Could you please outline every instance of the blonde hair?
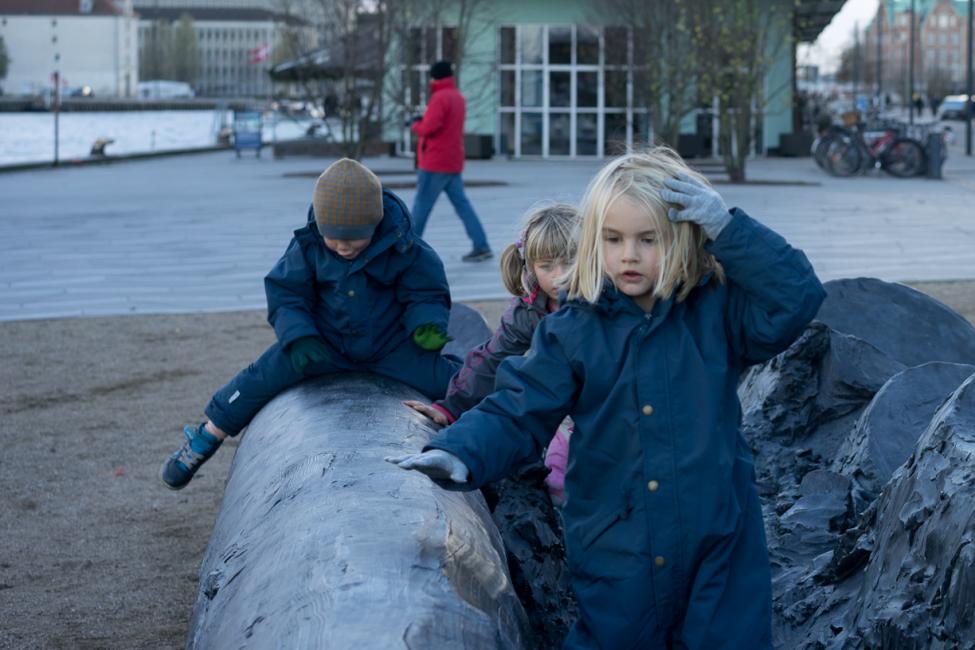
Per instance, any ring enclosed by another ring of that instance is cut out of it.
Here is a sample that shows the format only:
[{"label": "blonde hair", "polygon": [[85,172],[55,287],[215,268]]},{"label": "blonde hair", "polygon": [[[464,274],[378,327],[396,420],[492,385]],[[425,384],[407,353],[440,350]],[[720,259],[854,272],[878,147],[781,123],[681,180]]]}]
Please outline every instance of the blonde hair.
[{"label": "blonde hair", "polygon": [[646,151],[626,154],[611,161],[600,170],[588,186],[580,208],[582,222],[576,262],[567,274],[566,280],[568,299],[581,298],[591,303],[598,302],[606,276],[602,248],[602,232],[607,212],[614,201],[625,195],[644,209],[655,227],[660,258],[653,293],[656,298],[668,299],[677,291],[677,301],[682,301],[708,272],[715,272],[719,280],[723,281],[723,271],[713,256],[703,248],[707,238],[701,227],[690,222],[671,222],[667,215],[668,209],[673,206],[662,199],[660,193],[664,188],[663,181],[682,173],[710,185],[703,175],[691,169],[675,151],[667,147],[657,146]]},{"label": "blonde hair", "polygon": [[579,221],[579,212],[576,207],[563,203],[554,203],[549,205],[535,207],[526,214],[520,238],[517,242],[506,247],[501,256],[501,269],[502,279],[507,290],[516,297],[530,294],[538,288],[537,280],[532,271],[533,264],[542,260],[561,260],[571,264],[575,256],[577,232]]}]

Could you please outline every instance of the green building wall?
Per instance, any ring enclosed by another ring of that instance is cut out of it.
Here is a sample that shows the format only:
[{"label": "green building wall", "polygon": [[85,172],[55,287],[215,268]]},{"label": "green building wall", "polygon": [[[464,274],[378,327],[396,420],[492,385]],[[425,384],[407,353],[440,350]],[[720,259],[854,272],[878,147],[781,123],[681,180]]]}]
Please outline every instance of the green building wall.
[{"label": "green building wall", "polygon": [[[618,25],[603,12],[597,11],[594,0],[496,0],[484,3],[471,27],[469,40],[459,76],[460,88],[469,103],[464,133],[494,136],[498,128],[499,75],[498,68],[500,27],[531,24],[548,25]],[[789,32],[792,20],[783,22],[780,34],[770,39],[770,55],[772,63],[767,75],[765,87],[767,98],[762,128],[764,149],[778,147],[780,134],[792,131],[793,80],[794,72],[793,47]],[[400,117],[388,120],[384,132],[388,140],[396,140],[401,136]],[[442,26],[456,25],[456,18],[448,13],[442,17]],[[692,117],[684,122],[684,131],[694,131],[694,121]],[[791,8],[794,0],[768,0]]]}]

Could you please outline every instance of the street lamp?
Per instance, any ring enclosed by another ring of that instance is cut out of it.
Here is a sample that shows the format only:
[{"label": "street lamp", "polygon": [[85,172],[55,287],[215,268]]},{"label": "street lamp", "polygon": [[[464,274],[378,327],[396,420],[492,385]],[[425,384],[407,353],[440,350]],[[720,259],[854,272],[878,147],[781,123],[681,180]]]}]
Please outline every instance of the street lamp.
[{"label": "street lamp", "polygon": [[909,122],[912,126],[914,122],[914,70],[915,48],[915,28],[916,6],[916,0],[911,0],[910,19],[909,68],[909,87],[908,92],[909,114]]},{"label": "street lamp", "polygon": [[975,96],[973,96],[973,27],[975,8],[973,5],[973,0],[968,0],[968,29],[967,76],[967,91],[966,114],[967,121],[966,130],[966,155],[972,156],[972,128],[973,112],[975,112]]},{"label": "street lamp", "polygon": [[878,11],[875,18],[876,30],[876,91],[877,105],[883,109],[887,108],[883,101],[882,94],[882,43],[884,23],[884,17],[881,16],[881,11]]},{"label": "street lamp", "polygon": [[52,21],[52,29],[54,32],[52,36],[52,43],[55,47],[54,59],[55,69],[53,76],[54,85],[53,96],[54,130],[54,155],[53,166],[57,167],[59,164],[59,120],[60,98],[60,54],[57,50],[58,37],[56,32],[57,24],[57,20],[55,17]]}]

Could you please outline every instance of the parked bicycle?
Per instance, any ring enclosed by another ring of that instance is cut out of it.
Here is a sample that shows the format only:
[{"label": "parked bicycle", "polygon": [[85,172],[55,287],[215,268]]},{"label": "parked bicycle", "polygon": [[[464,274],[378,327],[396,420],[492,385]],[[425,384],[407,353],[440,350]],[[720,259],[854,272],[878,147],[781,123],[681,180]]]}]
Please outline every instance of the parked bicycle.
[{"label": "parked bicycle", "polygon": [[837,125],[829,126],[813,144],[812,153],[818,165],[832,175],[846,177],[879,167],[893,176],[905,178],[923,174],[926,167],[926,159],[924,147],[920,141],[903,135],[903,124],[887,121],[881,121],[868,128],[856,123],[849,128]]}]

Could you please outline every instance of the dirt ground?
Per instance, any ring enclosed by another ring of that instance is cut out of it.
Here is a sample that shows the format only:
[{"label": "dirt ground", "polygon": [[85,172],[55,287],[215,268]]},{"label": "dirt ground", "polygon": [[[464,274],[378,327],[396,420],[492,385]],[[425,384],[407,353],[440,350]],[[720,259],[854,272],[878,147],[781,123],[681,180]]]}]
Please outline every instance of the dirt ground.
[{"label": "dirt ground", "polygon": [[[181,441],[181,426],[199,421],[210,394],[275,339],[261,311],[208,314],[110,317],[0,323],[0,648],[182,648],[197,585],[197,572],[218,509],[234,446],[230,441],[202,470],[187,489],[175,493],[164,488],[157,475],[161,462]],[[975,322],[975,282],[915,284]],[[505,304],[504,300],[474,304],[494,327]]]}]

